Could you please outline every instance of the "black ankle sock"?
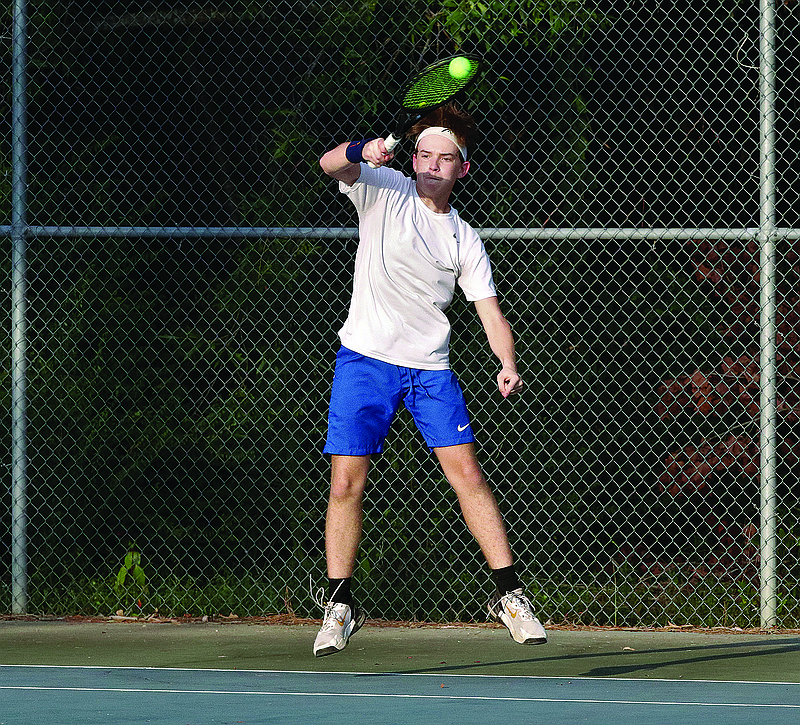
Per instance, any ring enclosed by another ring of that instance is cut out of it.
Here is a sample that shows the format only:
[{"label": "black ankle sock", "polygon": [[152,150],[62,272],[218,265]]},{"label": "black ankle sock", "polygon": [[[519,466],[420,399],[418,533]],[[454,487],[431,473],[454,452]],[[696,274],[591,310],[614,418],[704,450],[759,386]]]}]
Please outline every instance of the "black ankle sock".
[{"label": "black ankle sock", "polygon": [[510,566],[498,569],[492,569],[491,572],[492,579],[501,595],[508,593],[522,587],[522,585],[515,570],[514,564]]},{"label": "black ankle sock", "polygon": [[337,603],[352,604],[351,581],[351,577],[339,579],[329,578],[329,601]]}]

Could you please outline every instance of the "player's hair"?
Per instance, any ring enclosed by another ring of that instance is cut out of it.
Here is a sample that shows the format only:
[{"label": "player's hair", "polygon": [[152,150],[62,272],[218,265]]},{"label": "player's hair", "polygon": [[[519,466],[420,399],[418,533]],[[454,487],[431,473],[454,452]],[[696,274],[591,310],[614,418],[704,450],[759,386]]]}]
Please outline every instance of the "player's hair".
[{"label": "player's hair", "polygon": [[408,130],[407,136],[415,139],[425,128],[441,126],[450,129],[462,145],[468,149],[474,145],[478,137],[478,130],[477,125],[473,117],[454,103],[450,103],[436,109],[430,114],[424,117]]}]

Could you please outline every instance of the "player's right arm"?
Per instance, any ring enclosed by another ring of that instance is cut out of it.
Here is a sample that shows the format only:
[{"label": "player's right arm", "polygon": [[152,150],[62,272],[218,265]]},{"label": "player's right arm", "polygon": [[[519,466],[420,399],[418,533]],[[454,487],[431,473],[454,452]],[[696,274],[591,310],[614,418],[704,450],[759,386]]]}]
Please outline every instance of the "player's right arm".
[{"label": "player's right arm", "polygon": [[[326,153],[320,160],[320,165],[324,173],[348,185],[352,185],[359,179],[361,171],[360,162],[353,162],[348,158],[347,151],[351,143],[343,143]],[[393,154],[386,150],[384,140],[380,138],[375,138],[366,143],[361,150],[361,158],[377,167],[386,164],[393,158]]]}]

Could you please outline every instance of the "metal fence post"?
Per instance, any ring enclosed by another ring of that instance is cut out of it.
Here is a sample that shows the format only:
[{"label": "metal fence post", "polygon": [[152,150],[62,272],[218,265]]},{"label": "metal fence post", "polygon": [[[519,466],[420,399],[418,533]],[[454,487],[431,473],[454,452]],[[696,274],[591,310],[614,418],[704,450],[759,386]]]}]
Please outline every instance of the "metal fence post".
[{"label": "metal fence post", "polygon": [[26,380],[27,344],[26,326],[27,320],[26,269],[26,196],[27,175],[26,160],[26,67],[27,45],[26,0],[15,0],[13,22],[12,114],[12,275],[11,322],[12,326],[11,371],[11,405],[12,583],[12,614],[26,614],[28,603],[26,489],[27,479]]},{"label": "metal fence post", "polygon": [[774,627],[777,621],[776,522],[777,395],[776,340],[776,287],[775,144],[775,7],[771,0],[761,0],[760,57],[760,229],[760,381],[760,525],[761,547],[760,580],[760,620],[762,628]]}]

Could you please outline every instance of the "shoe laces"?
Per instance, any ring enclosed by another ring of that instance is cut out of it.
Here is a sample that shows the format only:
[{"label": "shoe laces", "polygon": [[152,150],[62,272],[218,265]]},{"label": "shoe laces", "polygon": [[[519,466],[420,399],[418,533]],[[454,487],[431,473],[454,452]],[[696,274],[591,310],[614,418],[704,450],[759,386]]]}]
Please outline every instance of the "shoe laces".
[{"label": "shoe laces", "polygon": [[342,627],[344,623],[341,618],[341,612],[336,610],[341,607],[345,607],[345,621],[346,621],[348,605],[338,604],[340,603],[329,602],[325,607],[322,625],[320,631],[327,631]]},{"label": "shoe laces", "polygon": [[[317,587],[316,593],[314,590],[313,575],[309,573],[309,591],[314,602],[321,608],[326,609],[328,605],[332,603],[326,596],[326,590],[324,586]],[[336,595],[340,586],[343,584],[340,583],[332,594],[331,598]]]},{"label": "shoe laces", "polygon": [[521,620],[528,621],[536,620],[530,600],[523,594],[521,590],[516,590],[506,594],[500,598],[499,602],[502,607],[511,610],[516,610]]},{"label": "shoe laces", "polygon": [[325,631],[333,629],[342,625],[339,619],[336,615],[336,608],[343,605],[327,600],[325,587],[321,586],[314,590],[312,575],[309,575],[309,587],[311,595],[315,603],[324,610],[322,625],[320,631]]},{"label": "shoe laces", "polygon": [[309,592],[315,604],[321,608],[326,609],[328,604],[325,587],[321,586],[314,590],[314,586],[312,578],[312,575],[309,575]]}]

